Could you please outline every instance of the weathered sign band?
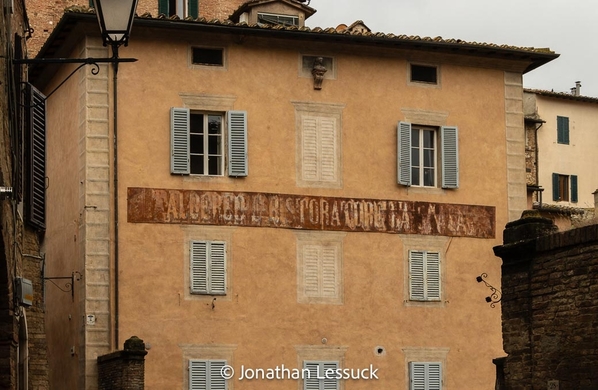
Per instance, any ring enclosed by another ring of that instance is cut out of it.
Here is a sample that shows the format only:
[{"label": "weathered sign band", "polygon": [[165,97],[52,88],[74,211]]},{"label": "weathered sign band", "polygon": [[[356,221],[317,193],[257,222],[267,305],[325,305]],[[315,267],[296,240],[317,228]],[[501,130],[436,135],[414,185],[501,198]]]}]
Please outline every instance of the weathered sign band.
[{"label": "weathered sign band", "polygon": [[159,223],[240,226],[359,232],[374,232],[490,238],[495,238],[495,208],[491,206],[465,205],[423,202],[326,197],[283,194],[140,188],[128,188],[128,223]]}]

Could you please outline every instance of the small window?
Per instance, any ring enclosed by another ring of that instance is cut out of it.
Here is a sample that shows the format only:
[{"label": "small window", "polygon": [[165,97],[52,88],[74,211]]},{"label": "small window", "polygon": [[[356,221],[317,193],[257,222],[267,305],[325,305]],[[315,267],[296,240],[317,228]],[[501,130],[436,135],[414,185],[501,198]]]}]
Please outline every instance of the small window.
[{"label": "small window", "polygon": [[192,63],[197,65],[218,66],[223,66],[224,62],[223,49],[213,48],[205,48],[193,47],[192,50]]},{"label": "small window", "polygon": [[191,294],[226,295],[226,243],[219,241],[192,241],[190,246],[191,290]]},{"label": "small window", "polygon": [[258,13],[258,23],[263,23],[273,25],[279,24],[293,26],[299,26],[299,17],[297,16],[276,14]]},{"label": "small window", "polygon": [[570,143],[569,138],[569,118],[567,117],[557,116],[557,142],[560,144],[568,144]]},{"label": "small window", "polygon": [[163,14],[167,16],[172,16],[176,15],[180,18],[184,18],[188,17],[197,18],[198,16],[198,8],[199,4],[198,0],[158,0],[158,13]]},{"label": "small window", "polygon": [[409,299],[415,301],[439,301],[441,298],[441,276],[440,255],[438,252],[424,251],[419,251],[411,250],[409,254]]},{"label": "small window", "polygon": [[409,367],[410,383],[409,390],[442,390],[442,363],[438,362],[410,362]]},{"label": "small window", "polygon": [[562,201],[576,203],[578,202],[578,179],[576,175],[564,175],[556,173],[553,173],[552,177],[553,183],[553,201]]},{"label": "small window", "polygon": [[193,360],[189,360],[189,390],[201,390],[205,389],[224,390],[228,388],[227,380],[222,376],[222,371],[227,364],[227,360]]},{"label": "small window", "polygon": [[422,82],[434,84],[437,84],[437,67],[433,66],[419,65],[411,64],[411,82]]},{"label": "small window", "polygon": [[303,387],[304,390],[320,389],[331,390],[339,390],[339,379],[336,379],[336,373],[339,368],[339,363],[335,361],[304,361],[303,369],[307,371],[309,375],[305,375]]}]

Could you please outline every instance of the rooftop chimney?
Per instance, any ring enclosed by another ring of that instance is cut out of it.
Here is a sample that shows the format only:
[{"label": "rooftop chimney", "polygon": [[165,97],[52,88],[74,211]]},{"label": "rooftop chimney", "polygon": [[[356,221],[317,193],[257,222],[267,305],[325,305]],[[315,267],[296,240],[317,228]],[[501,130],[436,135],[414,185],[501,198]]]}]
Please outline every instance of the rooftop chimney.
[{"label": "rooftop chimney", "polygon": [[575,87],[571,89],[572,94],[576,96],[580,96],[580,91],[581,85],[580,81],[576,81],[575,83]]}]

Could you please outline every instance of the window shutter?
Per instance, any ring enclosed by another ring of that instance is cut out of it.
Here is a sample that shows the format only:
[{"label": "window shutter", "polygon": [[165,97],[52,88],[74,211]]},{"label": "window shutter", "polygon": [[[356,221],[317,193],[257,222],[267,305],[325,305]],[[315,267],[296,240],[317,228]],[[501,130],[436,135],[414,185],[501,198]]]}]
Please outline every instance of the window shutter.
[{"label": "window shutter", "polygon": [[46,173],[46,139],[45,135],[46,131],[46,97],[34,87],[28,84],[29,90],[29,116],[28,120],[29,142],[28,149],[29,153],[28,186],[28,206],[27,220],[34,226],[41,229],[45,229],[45,217]]},{"label": "window shutter", "polygon": [[337,251],[335,247],[323,247],[321,252],[322,286],[322,290],[321,295],[324,297],[333,297],[333,298],[337,296],[337,287],[336,278],[337,272],[336,265]]},{"label": "window shutter", "polygon": [[440,261],[440,257],[438,252],[426,252],[426,300],[441,300],[441,282]]},{"label": "window shutter", "polygon": [[190,250],[191,252],[190,256],[191,258],[190,264],[191,272],[191,293],[202,293],[204,294],[208,293],[208,243],[204,241],[192,241]]},{"label": "window shutter", "polygon": [[303,385],[304,390],[320,390],[318,375],[320,364],[319,362],[304,362],[303,368],[308,371],[309,375],[304,375],[304,387]]},{"label": "window shutter", "polygon": [[176,174],[190,174],[189,151],[190,114],[190,110],[186,108],[173,108],[171,110],[171,173]]},{"label": "window shutter", "polygon": [[442,372],[440,363],[427,363],[427,370],[426,374],[427,378],[427,389],[432,390],[442,390]]},{"label": "window shutter", "polygon": [[424,270],[425,267],[424,262],[424,257],[425,253],[420,251],[409,251],[409,280],[410,296],[410,300],[425,300],[425,286],[424,277],[425,279]]},{"label": "window shutter", "polygon": [[409,362],[410,386],[410,390],[428,390],[426,387],[426,367],[425,363],[413,362]]},{"label": "window shutter", "polygon": [[303,252],[303,259],[304,267],[303,271],[305,294],[306,296],[315,297],[320,296],[319,279],[319,251],[317,246],[313,245],[305,245]]},{"label": "window shutter", "polygon": [[208,379],[207,375],[208,367],[208,361],[202,360],[189,360],[189,390],[203,390],[208,388]]},{"label": "window shutter", "polygon": [[198,11],[199,5],[198,7],[199,0],[189,0],[188,3],[188,16],[194,18],[198,18],[199,12]]},{"label": "window shutter", "polygon": [[209,360],[209,387],[206,389],[215,390],[227,390],[227,382],[225,378],[223,378],[221,370],[226,364],[226,360]]},{"label": "window shutter", "polygon": [[563,123],[563,139],[565,144],[569,144],[570,143],[569,136],[569,118],[567,117],[562,117]]},{"label": "window shutter", "polygon": [[577,203],[578,201],[578,178],[575,174],[570,176],[571,182],[571,202],[573,203]]},{"label": "window shutter", "polygon": [[317,118],[309,117],[303,117],[302,130],[302,176],[303,180],[314,181],[318,179],[318,161]]},{"label": "window shutter", "polygon": [[226,294],[226,248],[224,242],[211,242],[209,246],[209,273],[208,277],[209,281],[209,292],[212,294]]},{"label": "window shutter", "polygon": [[[324,362],[321,366],[322,368],[320,373],[323,378],[324,376],[323,383],[323,390],[338,390],[339,386],[339,381],[336,377],[336,369],[338,369],[338,362]],[[330,369],[334,371],[334,373],[330,374],[331,378],[327,378],[326,372]]]},{"label": "window shutter", "polygon": [[442,164],[442,188],[458,188],[459,186],[458,136],[458,127],[441,127],[441,138],[442,148],[441,152]]},{"label": "window shutter", "polygon": [[244,177],[248,175],[247,142],[247,111],[229,111],[227,115],[228,116],[229,158],[229,176],[238,177]]},{"label": "window shutter", "polygon": [[552,187],[553,201],[559,201],[559,174],[557,173],[552,173]]},{"label": "window shutter", "polygon": [[168,17],[169,15],[169,0],[158,0],[158,14],[163,14]]},{"label": "window shutter", "polygon": [[397,147],[398,159],[397,163],[398,179],[398,183],[406,186],[410,186],[412,182],[411,171],[411,124],[406,122],[399,122],[397,130]]},{"label": "window shutter", "polygon": [[336,161],[337,157],[336,148],[337,148],[336,141],[336,122],[335,118],[319,118],[318,123],[320,151],[319,156],[319,171],[320,175],[319,179],[323,181],[335,181],[337,176],[336,169],[337,164]]},{"label": "window shutter", "polygon": [[93,0],[89,0],[89,6],[90,8],[94,8],[94,2]]}]

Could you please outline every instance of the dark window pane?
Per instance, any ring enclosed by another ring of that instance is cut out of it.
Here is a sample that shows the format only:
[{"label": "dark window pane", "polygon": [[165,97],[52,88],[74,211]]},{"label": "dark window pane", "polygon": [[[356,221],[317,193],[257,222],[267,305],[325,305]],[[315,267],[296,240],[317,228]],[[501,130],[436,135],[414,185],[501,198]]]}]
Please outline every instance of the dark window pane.
[{"label": "dark window pane", "polygon": [[203,121],[204,115],[200,114],[191,114],[190,117],[190,133],[194,133],[199,134],[204,132],[203,127],[204,129]]},{"label": "dark window pane", "polygon": [[419,184],[420,186],[420,179],[419,174],[420,176],[420,172],[419,168],[412,168],[412,185],[418,186]]},{"label": "dark window pane", "polygon": [[419,149],[415,148],[412,148],[411,165],[416,167],[420,165]]},{"label": "dark window pane", "polygon": [[190,155],[190,172],[193,174],[203,174],[204,172],[204,160],[203,156],[194,155]]},{"label": "dark window pane", "polygon": [[425,168],[423,174],[424,172],[424,186],[433,186],[435,185],[434,180],[434,169],[430,168]]},{"label": "dark window pane", "polygon": [[195,154],[203,154],[204,152],[204,136],[202,135],[190,134],[190,153]]},{"label": "dark window pane", "polygon": [[203,48],[192,48],[192,60],[193,64],[210,65],[219,66],[223,66],[223,49]]},{"label": "dark window pane", "polygon": [[424,167],[434,167],[434,160],[433,158],[434,154],[434,150],[430,149],[427,149],[423,151],[424,163]]},{"label": "dark window pane", "polygon": [[434,66],[417,65],[411,64],[411,81],[415,81],[431,83],[437,84],[437,68]]},{"label": "dark window pane", "polygon": [[419,147],[419,130],[416,129],[411,131],[411,146],[414,147]]},{"label": "dark window pane", "polygon": [[209,171],[208,174],[211,175],[221,175],[221,157],[217,156],[210,156],[208,160],[208,167]]},{"label": "dark window pane", "polygon": [[434,146],[434,134],[435,132],[431,130],[424,130],[423,133],[423,139],[424,147],[427,148],[433,148]]},{"label": "dark window pane", "polygon": [[221,153],[221,137],[219,136],[209,136],[208,141],[208,154],[211,155],[220,155]]},{"label": "dark window pane", "polygon": [[208,130],[209,134],[219,134],[221,133],[221,129],[222,117],[220,116],[209,115],[208,118]]}]

